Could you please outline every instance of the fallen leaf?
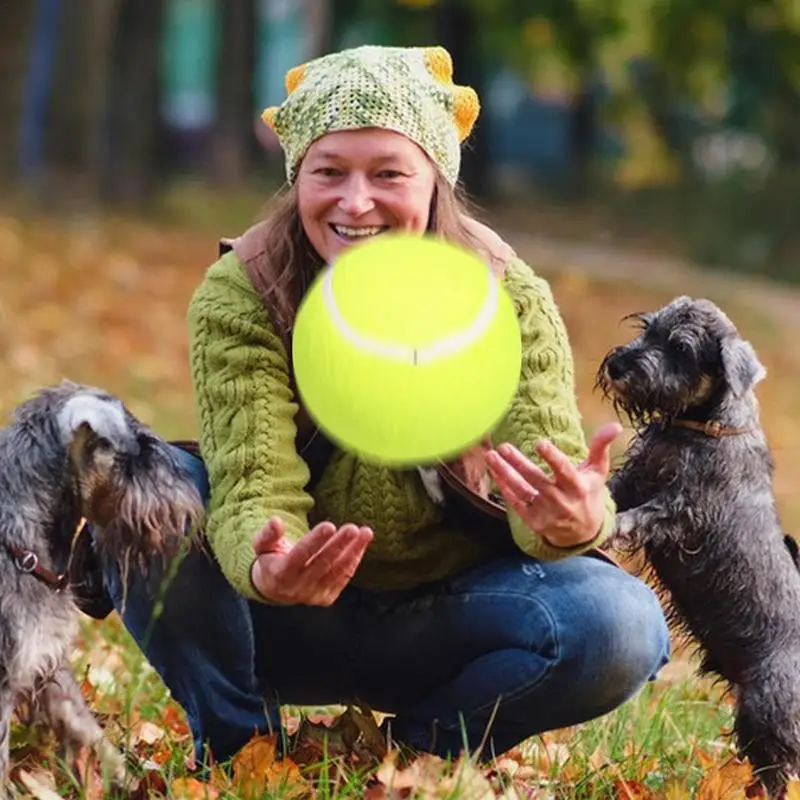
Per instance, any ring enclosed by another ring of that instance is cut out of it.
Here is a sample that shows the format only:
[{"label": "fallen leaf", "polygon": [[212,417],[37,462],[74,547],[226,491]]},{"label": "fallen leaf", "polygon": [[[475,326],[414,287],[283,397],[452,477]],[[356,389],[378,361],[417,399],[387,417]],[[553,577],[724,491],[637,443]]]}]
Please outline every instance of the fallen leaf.
[{"label": "fallen leaf", "polygon": [[746,788],[752,781],[752,771],[750,765],[737,759],[731,759],[722,765],[713,766],[707,771],[696,792],[696,800],[737,800],[746,798]]},{"label": "fallen leaf", "polygon": [[292,758],[299,764],[305,767],[314,767],[334,759],[344,759],[352,762],[357,761],[364,765],[375,766],[381,763],[387,752],[386,741],[372,713],[365,713],[351,706],[335,717],[314,715],[309,715],[301,721],[294,739],[292,750]]},{"label": "fallen leaf", "polygon": [[435,756],[428,754],[422,755],[403,768],[398,768],[396,751],[392,751],[386,757],[376,773],[370,788],[369,800],[399,800],[409,797],[422,800],[436,800],[457,797],[461,800],[495,800],[497,795],[490,781],[475,764],[468,759],[462,758],[453,765]]},{"label": "fallen leaf", "polygon": [[128,795],[127,800],[148,800],[155,795],[167,795],[168,791],[168,785],[163,775],[160,771],[153,769],[147,769],[143,775],[135,784]]},{"label": "fallen leaf", "polygon": [[21,769],[18,773],[18,779],[24,784],[26,788],[36,800],[61,800],[61,796],[56,790],[55,782],[52,775],[42,770],[37,770],[29,772]]},{"label": "fallen leaf", "polygon": [[650,790],[640,782],[636,781],[621,779],[617,779],[613,784],[615,800],[653,800],[654,796],[651,790]]},{"label": "fallen leaf", "polygon": [[692,800],[691,792],[685,780],[670,780],[662,788],[659,794],[660,800]]},{"label": "fallen leaf", "polygon": [[272,734],[255,737],[236,754],[232,760],[233,786],[242,797],[259,797],[266,792],[280,792],[281,798],[299,798],[311,795],[311,787],[301,773],[296,763],[287,757],[277,759],[277,735]]},{"label": "fallen leaf", "polygon": [[152,722],[144,720],[139,720],[133,727],[131,731],[131,746],[135,747],[140,744],[151,746],[161,741],[166,735],[165,729]]},{"label": "fallen leaf", "polygon": [[219,796],[219,791],[210,785],[193,778],[179,778],[172,781],[170,788],[170,797],[174,800],[216,800]]},{"label": "fallen leaf", "polygon": [[785,800],[800,800],[800,781],[796,780],[790,780],[787,785],[786,796]]}]

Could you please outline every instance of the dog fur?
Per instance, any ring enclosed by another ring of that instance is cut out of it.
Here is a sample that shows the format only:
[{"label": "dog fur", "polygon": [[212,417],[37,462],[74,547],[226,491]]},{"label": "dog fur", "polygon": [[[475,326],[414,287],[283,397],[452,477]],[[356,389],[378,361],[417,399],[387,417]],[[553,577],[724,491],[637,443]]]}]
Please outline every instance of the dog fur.
[{"label": "dog fur", "polygon": [[[28,570],[36,560],[57,575],[68,574],[74,537],[83,518],[91,523],[100,556],[115,559],[122,569],[145,568],[152,557],[173,557],[202,515],[202,499],[166,444],[138,420],[117,399],[99,389],[68,382],[44,389],[16,409],[9,425],[0,431],[0,778],[4,797],[9,767],[9,732],[14,710],[22,701],[32,709],[32,719],[47,723],[59,737],[69,760],[81,746],[96,751],[106,773],[116,782],[124,777],[123,756],[104,739],[102,730],[85,703],[66,661],[78,622],[78,611],[71,586],[55,587]],[[14,547],[27,553],[24,558],[14,554]]]},{"label": "dog fur", "polygon": [[786,545],[773,493],[773,460],[760,420],[754,388],[766,373],[751,345],[740,337],[731,321],[713,302],[680,297],[656,312],[634,315],[642,331],[630,344],[609,351],[598,370],[598,384],[630,420],[635,431],[622,467],[611,476],[610,488],[619,510],[611,545],[630,554],[642,554],[667,596],[669,617],[700,646],[702,672],[717,675],[729,684],[736,701],[734,729],[737,745],[771,795],[781,797],[787,777],[800,773],[800,577],[795,560],[797,548]]}]

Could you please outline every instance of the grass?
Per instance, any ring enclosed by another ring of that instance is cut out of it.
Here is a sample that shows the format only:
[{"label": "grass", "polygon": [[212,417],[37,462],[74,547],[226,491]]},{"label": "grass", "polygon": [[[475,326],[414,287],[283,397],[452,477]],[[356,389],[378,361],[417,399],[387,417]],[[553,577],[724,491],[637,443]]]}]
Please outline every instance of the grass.
[{"label": "grass", "polygon": [[[109,736],[133,753],[135,781],[125,798],[294,797],[313,787],[318,798],[486,797],[633,798],[743,797],[748,769],[735,761],[728,735],[732,712],[721,688],[696,677],[683,651],[632,701],[598,721],[538,737],[480,769],[468,759],[453,765],[426,756],[398,769],[365,751],[348,752],[332,739],[328,750],[319,741],[319,729],[298,724],[309,709],[285,709],[287,726],[300,747],[293,756],[301,770],[278,765],[272,739],[256,740],[225,769],[215,768],[208,783],[199,781],[190,764],[191,740],[183,716],[114,614],[101,624],[86,620],[72,659],[88,698],[107,727]],[[256,200],[233,207],[222,231],[208,223],[215,211],[207,210],[203,227],[192,226],[174,210],[171,225],[121,219],[55,221],[0,218],[0,408],[4,414],[37,387],[66,378],[97,384],[121,395],[135,412],[169,438],[196,436],[185,329],[185,308],[206,267],[215,259],[217,235],[242,229],[257,210]],[[800,397],[793,378],[800,366],[800,350],[795,345],[800,325],[800,296],[785,288],[778,290],[693,275],[645,274],[649,264],[625,257],[625,271],[610,279],[575,262],[545,258],[540,243],[520,235],[515,241],[521,255],[549,278],[566,322],[574,350],[578,391],[588,433],[611,416],[611,410],[592,389],[594,370],[607,349],[629,337],[619,320],[632,311],[656,307],[680,292],[707,295],[723,304],[767,365],[769,377],[759,388],[765,426],[775,453],[777,502],[788,531],[800,530],[800,501],[792,493],[800,481]],[[21,796],[110,797],[96,780],[80,791],[69,782],[48,736],[17,726],[13,732],[15,781]],[[334,710],[322,709],[319,724],[334,725]]]}]

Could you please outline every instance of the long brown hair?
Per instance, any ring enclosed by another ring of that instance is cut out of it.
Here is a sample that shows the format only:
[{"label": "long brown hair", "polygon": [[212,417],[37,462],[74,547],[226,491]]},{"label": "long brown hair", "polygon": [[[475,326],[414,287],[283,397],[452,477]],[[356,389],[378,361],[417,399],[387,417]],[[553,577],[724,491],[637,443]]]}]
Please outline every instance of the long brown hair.
[{"label": "long brown hair", "polygon": [[[296,311],[305,293],[324,264],[306,236],[299,214],[296,185],[292,185],[277,197],[259,229],[263,236],[262,257],[248,265],[248,275],[269,311],[272,319],[285,343],[289,341]],[[468,229],[466,222],[472,216],[465,196],[459,187],[452,187],[437,170],[428,227],[431,233],[476,252],[489,263],[493,257]]]}]

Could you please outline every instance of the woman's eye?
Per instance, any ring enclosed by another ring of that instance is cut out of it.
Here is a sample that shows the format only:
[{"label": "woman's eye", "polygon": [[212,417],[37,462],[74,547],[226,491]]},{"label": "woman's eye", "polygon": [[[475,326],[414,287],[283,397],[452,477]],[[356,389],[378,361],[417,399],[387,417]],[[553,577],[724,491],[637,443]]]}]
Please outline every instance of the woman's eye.
[{"label": "woman's eye", "polygon": [[314,174],[319,175],[323,177],[337,177],[340,173],[337,169],[330,167],[321,167],[314,170]]},{"label": "woman's eye", "polygon": [[384,170],[378,173],[378,177],[382,179],[393,180],[402,177],[402,173],[397,170]]}]

